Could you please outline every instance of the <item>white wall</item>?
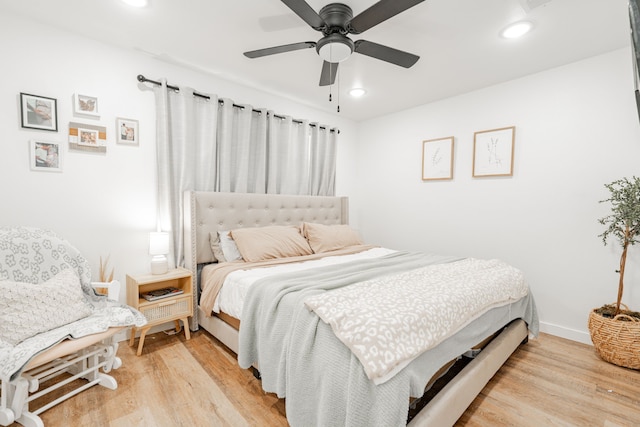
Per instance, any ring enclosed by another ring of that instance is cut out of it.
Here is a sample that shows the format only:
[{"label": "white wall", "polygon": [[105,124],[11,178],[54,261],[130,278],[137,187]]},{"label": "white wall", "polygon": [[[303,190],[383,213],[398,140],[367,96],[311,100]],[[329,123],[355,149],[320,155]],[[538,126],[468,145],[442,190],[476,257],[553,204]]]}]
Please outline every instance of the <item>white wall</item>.
[{"label": "white wall", "polygon": [[[416,250],[483,258],[501,258],[523,270],[536,298],[543,331],[590,343],[586,322],[590,309],[615,300],[617,293],[617,268],[620,252],[617,244],[604,246],[598,236],[604,229],[596,220],[607,213],[607,206],[597,203],[609,195],[603,184],[622,177],[640,174],[640,128],[634,101],[630,51],[623,49],[566,66],[359,124],[358,187],[356,193],[359,226],[367,241],[393,248]],[[471,178],[474,131],[516,126],[514,177]],[[454,180],[421,182],[421,141],[454,135],[455,139]],[[629,254],[625,299],[631,307],[640,308],[640,253],[634,247]]]},{"label": "white wall", "polygon": [[[354,173],[344,159],[354,158],[356,124],[339,116],[328,114],[278,97],[156,60],[138,52],[124,50],[79,37],[12,16],[0,16],[0,56],[2,60],[2,78],[0,82],[0,201],[0,225],[29,225],[52,229],[76,245],[90,262],[96,279],[100,257],[110,256],[111,264],[115,269],[115,278],[125,284],[125,275],[149,272],[148,232],[154,230],[156,205],[155,146],[155,118],[154,95],[136,82],[136,75],[142,74],[151,79],[166,77],[171,84],[190,86],[201,92],[215,93],[240,103],[269,108],[278,113],[335,126],[341,130],[339,151],[337,190],[339,194],[350,194]],[[23,129],[20,125],[19,92],[56,98],[58,102],[58,132]],[[67,150],[68,126],[70,120],[107,126],[107,154],[90,154]],[[32,137],[65,143],[63,173],[34,172],[29,169],[28,142]],[[141,141],[139,147],[115,145],[115,117],[139,119]],[[73,117],[72,97],[74,93],[99,97],[100,120]]]}]

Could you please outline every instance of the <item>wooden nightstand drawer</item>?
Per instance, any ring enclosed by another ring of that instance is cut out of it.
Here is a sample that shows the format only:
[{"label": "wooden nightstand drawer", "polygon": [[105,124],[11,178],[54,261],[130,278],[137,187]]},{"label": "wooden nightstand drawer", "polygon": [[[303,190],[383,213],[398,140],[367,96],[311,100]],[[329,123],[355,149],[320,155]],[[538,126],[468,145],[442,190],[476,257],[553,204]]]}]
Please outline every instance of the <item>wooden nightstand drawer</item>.
[{"label": "wooden nightstand drawer", "polygon": [[153,322],[156,320],[175,318],[186,316],[191,316],[192,314],[191,306],[192,298],[191,294],[170,298],[169,300],[165,301],[160,300],[151,305],[140,307],[138,308],[146,318],[148,322]]}]

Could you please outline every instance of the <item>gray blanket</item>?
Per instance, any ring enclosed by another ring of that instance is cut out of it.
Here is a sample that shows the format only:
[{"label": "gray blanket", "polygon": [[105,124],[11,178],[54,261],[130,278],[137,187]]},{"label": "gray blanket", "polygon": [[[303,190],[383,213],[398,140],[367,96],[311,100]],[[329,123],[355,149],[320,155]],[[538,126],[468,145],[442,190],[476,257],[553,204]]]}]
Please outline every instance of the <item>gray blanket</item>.
[{"label": "gray blanket", "polygon": [[514,319],[523,318],[535,336],[538,332],[538,322],[533,297],[529,295],[514,303],[492,309],[435,348],[422,354],[390,380],[376,387],[367,377],[360,362],[334,334],[330,327],[304,306],[303,301],[311,295],[373,278],[437,263],[456,261],[455,258],[415,253],[398,252],[378,259],[354,261],[346,264],[294,273],[282,274],[259,280],[250,288],[244,306],[241,322],[238,360],[241,367],[248,368],[255,363],[259,365],[264,390],[286,398],[287,421],[293,426],[398,426],[406,424],[409,398],[421,396],[428,381],[442,365],[461,354]]}]

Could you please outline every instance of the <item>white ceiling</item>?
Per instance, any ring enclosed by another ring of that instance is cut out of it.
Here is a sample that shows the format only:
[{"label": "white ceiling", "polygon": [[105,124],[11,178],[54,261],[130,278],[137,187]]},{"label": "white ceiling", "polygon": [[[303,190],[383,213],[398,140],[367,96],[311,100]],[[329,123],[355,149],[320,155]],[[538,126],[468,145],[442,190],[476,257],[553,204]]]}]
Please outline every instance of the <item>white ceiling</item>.
[{"label": "white ceiling", "polygon": [[[328,102],[329,88],[318,86],[322,62],[313,48],[249,60],[241,54],[246,51],[304,41],[317,41],[322,35],[312,29],[279,0],[150,0],[148,8],[136,10],[116,0],[0,0],[0,13],[10,12],[115,45],[139,50],[163,60],[179,64],[298,101],[323,110],[335,112],[339,91],[340,115],[355,120],[364,120],[470,91],[624,47],[629,45],[629,29],[626,0],[427,0],[357,36],[351,36],[355,40],[364,39],[419,55],[421,59],[412,68],[406,69],[356,53],[340,65],[339,82],[332,89],[334,102]],[[498,32],[508,24],[522,18],[534,22],[534,31],[517,40],[499,38]],[[373,4],[376,0],[344,0],[356,15]],[[362,99],[349,98],[347,90],[355,86],[364,87],[368,92]],[[306,0],[317,11],[331,0]],[[149,70],[139,70],[151,79],[162,78]]]}]

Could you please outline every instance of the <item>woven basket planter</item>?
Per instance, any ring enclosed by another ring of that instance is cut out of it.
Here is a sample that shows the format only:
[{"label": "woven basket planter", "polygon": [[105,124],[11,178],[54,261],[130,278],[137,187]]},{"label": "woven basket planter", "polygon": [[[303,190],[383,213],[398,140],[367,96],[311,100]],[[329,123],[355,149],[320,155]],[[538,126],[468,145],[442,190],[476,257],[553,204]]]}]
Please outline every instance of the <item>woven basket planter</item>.
[{"label": "woven basket planter", "polygon": [[608,318],[596,313],[594,308],[590,313],[588,321],[588,326],[593,344],[599,356],[606,361],[624,367],[634,369],[640,369],[640,320],[624,314],[620,314],[613,318]]}]

